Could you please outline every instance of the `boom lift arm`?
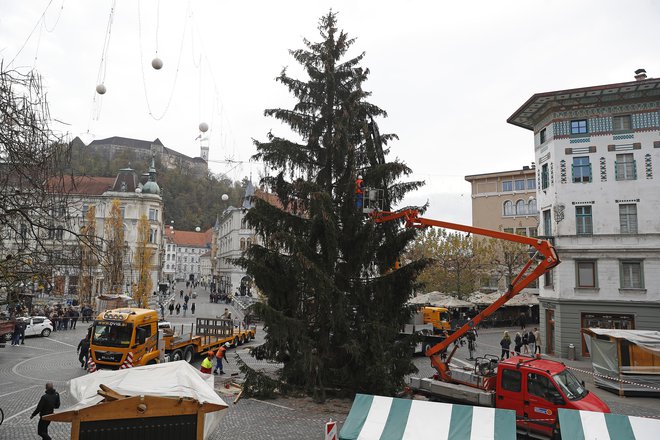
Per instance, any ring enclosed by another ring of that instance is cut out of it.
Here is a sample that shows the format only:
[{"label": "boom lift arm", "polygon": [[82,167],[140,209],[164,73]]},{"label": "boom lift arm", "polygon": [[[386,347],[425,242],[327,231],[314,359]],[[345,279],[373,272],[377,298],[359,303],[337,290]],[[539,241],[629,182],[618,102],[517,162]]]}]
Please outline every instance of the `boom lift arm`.
[{"label": "boom lift arm", "polygon": [[[397,212],[375,211],[369,215],[377,224],[400,219],[405,220],[405,227],[411,228],[440,227],[508,241],[528,245],[537,250],[513,280],[506,293],[480,313],[444,340],[429,349],[426,353],[443,381],[452,382],[449,366],[450,361],[457,347],[456,345],[444,363],[438,354],[445,350],[455,341],[464,335],[518,294],[523,289],[546,272],[559,264],[559,259],[550,241],[508,233],[419,217],[419,212],[415,209],[407,209]],[[535,263],[536,265],[530,273],[526,274]]]}]

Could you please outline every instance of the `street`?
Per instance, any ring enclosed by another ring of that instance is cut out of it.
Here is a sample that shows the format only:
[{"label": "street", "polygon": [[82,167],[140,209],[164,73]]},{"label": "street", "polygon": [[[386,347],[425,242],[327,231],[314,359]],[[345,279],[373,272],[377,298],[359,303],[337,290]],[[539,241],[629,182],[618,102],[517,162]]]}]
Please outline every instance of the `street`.
[{"label": "street", "polygon": [[[37,418],[30,420],[30,415],[44,391],[46,381],[52,381],[62,397],[62,409],[74,403],[68,393],[67,381],[87,373],[80,367],[76,352],[77,344],[86,331],[87,325],[79,322],[76,330],[59,331],[46,338],[39,337],[27,338],[24,346],[14,347],[8,345],[0,351],[0,404],[5,414],[5,422],[0,428],[0,439],[17,440],[37,438],[36,433]],[[215,376],[215,387],[229,406],[225,413],[220,426],[212,435],[211,439],[268,439],[285,438],[296,439],[323,438],[324,423],[331,419],[342,423],[345,419],[351,404],[350,400],[330,400],[324,405],[315,404],[310,398],[280,398],[269,401],[253,399],[242,399],[236,406],[232,403],[235,396],[223,394],[225,382],[237,377],[232,374],[240,374],[234,356],[239,355],[249,365],[257,369],[271,371],[277,368],[277,364],[255,360],[248,355],[248,349],[264,339],[263,329],[258,327],[256,340],[237,349],[230,349],[224,376]],[[637,416],[658,417],[660,400],[652,398],[622,398],[594,387],[592,375],[574,371],[578,378],[585,380],[588,389],[595,393],[609,405],[612,412]],[[186,317],[166,312],[166,319],[176,325],[193,323],[196,317],[214,317],[220,315],[227,306],[234,316],[241,316],[239,307],[222,304],[211,304],[204,289],[197,288],[196,315],[188,313]],[[477,355],[491,354],[500,355],[499,343],[503,329],[481,329],[477,342]],[[68,439],[70,435],[70,425],[65,423],[52,423],[50,427],[51,436],[55,439]],[[468,359],[467,345],[458,349],[451,363],[455,369],[473,365]],[[418,376],[431,376],[434,372],[429,361],[422,355],[413,360],[420,370]],[[581,370],[590,371],[592,366],[587,362],[572,362],[564,360],[567,365]],[[201,360],[196,358],[194,365],[199,368]],[[512,337],[518,329],[508,329]],[[177,293],[175,301],[179,300]]]}]

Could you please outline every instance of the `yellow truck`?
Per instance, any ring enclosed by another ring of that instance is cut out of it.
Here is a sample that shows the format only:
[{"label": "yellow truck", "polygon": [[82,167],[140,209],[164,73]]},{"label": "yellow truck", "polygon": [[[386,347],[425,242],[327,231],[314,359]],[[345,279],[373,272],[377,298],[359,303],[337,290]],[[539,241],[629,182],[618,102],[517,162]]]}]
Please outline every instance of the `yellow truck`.
[{"label": "yellow truck", "polygon": [[210,350],[215,350],[225,342],[235,347],[255,338],[257,328],[253,326],[246,328],[241,324],[235,325],[232,320],[212,318],[197,318],[196,323],[181,327],[181,331],[159,328],[158,314],[155,310],[136,308],[120,308],[101,312],[93,323],[90,345],[91,357],[97,368],[117,369],[152,364],[165,361],[184,360],[190,363],[196,354],[203,354]]},{"label": "yellow truck", "polygon": [[437,307],[427,306],[421,308],[420,312],[422,315],[424,325],[425,324],[432,324],[434,329],[434,333],[441,333],[445,330],[447,331],[451,330],[451,325],[449,313],[447,308],[441,307]]}]

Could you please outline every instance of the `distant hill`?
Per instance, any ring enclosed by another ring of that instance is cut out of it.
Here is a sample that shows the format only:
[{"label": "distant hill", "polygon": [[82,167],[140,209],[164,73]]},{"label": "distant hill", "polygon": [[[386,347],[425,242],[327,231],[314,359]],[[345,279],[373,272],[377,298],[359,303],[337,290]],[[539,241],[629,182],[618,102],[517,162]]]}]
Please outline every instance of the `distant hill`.
[{"label": "distant hill", "polygon": [[[192,230],[199,226],[203,230],[213,226],[217,215],[229,205],[240,206],[247,182],[247,177],[240,182],[235,182],[229,179],[222,179],[208,172],[203,176],[192,174],[186,170],[175,168],[165,169],[156,156],[157,181],[160,187],[164,203],[163,220],[168,225],[174,220],[175,229]],[[64,170],[75,175],[110,177],[116,176],[119,169],[129,167],[135,169],[141,176],[145,175],[150,165],[150,160],[138,152],[127,149],[116,151],[111,158],[106,155],[88,148],[81,142],[71,142],[69,166]],[[228,202],[222,202],[221,197],[223,193],[229,196]],[[142,181],[146,181],[146,175]]]}]

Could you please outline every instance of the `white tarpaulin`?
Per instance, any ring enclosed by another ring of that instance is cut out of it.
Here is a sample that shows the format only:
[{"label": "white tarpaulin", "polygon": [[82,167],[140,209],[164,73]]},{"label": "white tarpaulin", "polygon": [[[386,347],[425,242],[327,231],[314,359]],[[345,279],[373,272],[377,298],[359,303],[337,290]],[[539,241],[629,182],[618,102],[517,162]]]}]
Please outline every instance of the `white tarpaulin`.
[{"label": "white tarpaulin", "polygon": [[614,339],[627,340],[634,344],[644,348],[657,354],[660,354],[660,331],[644,330],[628,330],[612,329],[590,328],[583,331],[588,334],[606,336]]},{"label": "white tarpaulin", "polygon": [[340,440],[397,440],[401,439],[418,440],[516,440],[516,422],[515,411],[489,408],[378,396],[357,394],[355,398],[349,414],[342,428],[339,436]]},{"label": "white tarpaulin", "polygon": [[[100,384],[105,385],[120,394],[129,396],[146,395],[165,397],[190,397],[201,403],[211,403],[227,407],[226,403],[220,398],[214,389],[214,376],[202,373],[185,361],[178,361],[119,370],[102,370],[70,380],[70,394],[78,403],[61,411],[70,411],[97,404],[102,401],[103,397],[97,394]],[[225,411],[217,411],[205,414],[204,436],[205,440],[215,430]]]},{"label": "white tarpaulin", "polygon": [[660,426],[660,420],[656,419],[595,412],[570,410],[559,408],[558,413],[560,430],[563,439],[580,440],[655,440],[659,438]]}]

